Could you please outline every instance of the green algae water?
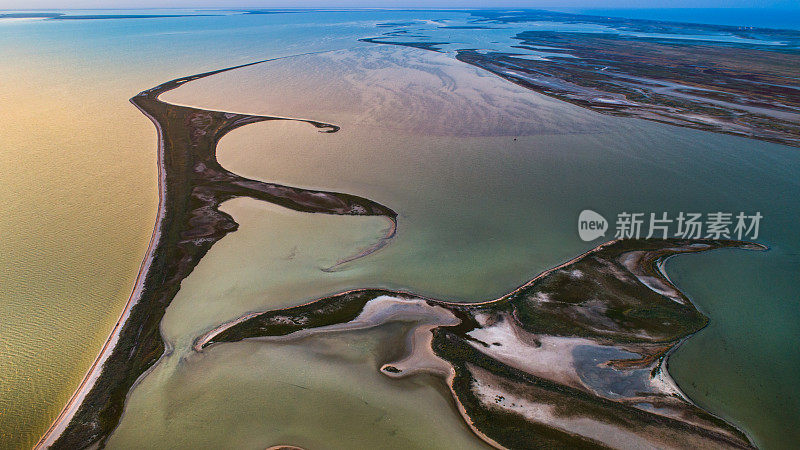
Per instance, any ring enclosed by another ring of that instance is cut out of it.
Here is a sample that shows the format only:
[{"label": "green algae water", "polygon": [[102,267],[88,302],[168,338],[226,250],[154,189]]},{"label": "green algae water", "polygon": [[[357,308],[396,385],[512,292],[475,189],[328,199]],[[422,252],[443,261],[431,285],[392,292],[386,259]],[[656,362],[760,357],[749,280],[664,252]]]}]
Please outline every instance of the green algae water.
[{"label": "green algae water", "polygon": [[[776,427],[796,421],[795,417],[765,408],[786,402],[774,396],[774,390],[749,378],[755,374],[781,381],[783,389],[794,390],[785,366],[768,364],[761,356],[766,351],[786,355],[788,368],[797,354],[790,340],[768,338],[763,333],[753,333],[739,345],[727,349],[742,361],[763,361],[740,371],[729,370],[725,357],[702,357],[710,351],[704,334],[741,335],[741,321],[757,304],[789,309],[796,290],[791,222],[800,209],[792,197],[775,198],[772,191],[799,192],[795,176],[800,157],[793,148],[633,120],[607,117],[543,97],[439,55],[412,49],[364,48],[287,59],[199,81],[165,95],[168,101],[214,109],[321,119],[343,127],[336,135],[309,135],[300,125],[288,123],[262,123],[237,130],[219,142],[218,157],[224,167],[248,177],[316,188],[342,190],[379,201],[399,211],[398,234],[386,249],[345,266],[342,273],[347,287],[383,287],[408,290],[447,299],[475,301],[498,297],[540,272],[590,248],[576,237],[576,218],[581,209],[592,208],[610,218],[622,211],[761,211],[765,218],[761,238],[772,250],[755,256],[747,252],[726,251],[700,257],[729,264],[704,263],[713,273],[731,267],[726,289],[705,288],[688,294],[705,311],[704,302],[730,305],[728,315],[708,310],[713,325],[685,343],[670,364],[680,385],[699,403],[747,430],[761,446],[781,448],[793,431],[789,429],[776,436]],[[742,289],[752,278],[736,276],[735,263],[747,268],[755,277],[773,285],[772,290]],[[771,322],[789,335],[797,330],[792,319]],[[305,289],[295,289],[295,305],[316,297]],[[692,263],[694,255],[677,258],[668,268]],[[747,396],[729,388],[734,381],[751,389]],[[704,359],[701,366],[685,359],[689,351]],[[222,345],[212,349],[219,354],[235,350]],[[692,385],[718,386],[716,390],[692,389]],[[208,412],[216,406],[200,402],[197,406]],[[239,371],[255,370],[242,359]],[[330,279],[331,286],[342,286],[342,279]],[[111,444],[125,446],[121,436]],[[132,427],[136,420],[132,414],[126,423]],[[675,280],[682,287],[682,270]],[[282,84],[281,92],[268,88]]]},{"label": "green algae water", "polygon": [[223,239],[187,278],[162,323],[163,335],[174,348],[131,394],[123,422],[108,444],[110,448],[128,448],[136,446],[182,448],[205,446],[232,448],[260,448],[280,444],[302,445],[311,448],[337,448],[367,446],[400,448],[456,445],[460,448],[485,448],[480,441],[474,440],[460,418],[452,412],[448,395],[431,380],[423,379],[397,384],[377,372],[387,351],[386,340],[404,348],[403,337],[390,327],[328,338],[311,338],[299,343],[269,345],[254,342],[222,347],[198,354],[191,349],[194,338],[225,320],[231,320],[248,311],[295,304],[299,296],[313,298],[343,289],[347,280],[358,276],[359,267],[331,274],[320,270],[382,238],[386,222],[383,218],[342,217],[294,212],[246,198],[223,203],[222,210],[232,214],[240,224],[236,239]]},{"label": "green algae water", "polygon": [[[791,448],[791,440],[797,440],[797,413],[800,409],[800,398],[792,375],[800,363],[800,354],[792,347],[800,338],[796,325],[800,319],[797,282],[800,268],[796,253],[788,254],[782,248],[772,248],[773,254],[756,255],[722,251],[693,258],[679,258],[667,265],[671,277],[711,320],[709,326],[702,330],[670,357],[669,371],[680,382],[685,393],[700,406],[717,412],[722,417],[750,427],[757,443],[764,448]],[[776,274],[766,278],[765,273]]]},{"label": "green algae water", "polygon": [[[795,222],[800,215],[800,151],[795,148],[635,120],[609,117],[541,96],[441,54],[358,42],[357,38],[375,35],[375,23],[414,17],[420,13],[379,11],[101,21],[0,23],[3,57],[21,62],[16,68],[0,67],[2,109],[11,122],[3,128],[3,173],[23,173],[3,181],[0,393],[0,447],[30,448],[59,411],[91,363],[128,296],[152,228],[157,201],[156,140],[152,126],[126,100],[138,92],[175,77],[271,57],[316,52],[197,80],[165,95],[163,100],[211,109],[314,119],[341,125],[342,131],[327,136],[290,122],[251,124],[228,135],[219,143],[219,163],[237,174],[267,181],[351,193],[377,201],[399,212],[398,234],[386,248],[327,273],[321,270],[375,243],[388,224],[380,219],[300,214],[250,200],[232,200],[222,206],[242,227],[216,244],[188,279],[166,314],[161,328],[172,349],[130,393],[122,421],[109,443],[110,448],[266,447],[283,443],[323,449],[366,446],[462,448],[483,446],[468,430],[438,381],[422,377],[400,382],[382,377],[377,368],[404,345],[392,327],[286,344],[253,341],[216,346],[195,354],[190,344],[205,331],[248,312],[301,303],[349,288],[387,287],[453,300],[477,301],[501,296],[535,275],[594,246],[579,240],[575,224],[580,210],[593,209],[610,219],[620,212],[760,211],[764,217],[759,241],[771,247],[767,253],[726,251],[678,257],[666,265],[669,275],[712,321],[670,357],[670,372],[693,401],[745,429],[763,448],[785,448],[800,440],[796,372],[800,364],[798,312],[800,251]],[[54,80],[49,61],[73,70]],[[464,14],[429,13],[437,18]]]}]

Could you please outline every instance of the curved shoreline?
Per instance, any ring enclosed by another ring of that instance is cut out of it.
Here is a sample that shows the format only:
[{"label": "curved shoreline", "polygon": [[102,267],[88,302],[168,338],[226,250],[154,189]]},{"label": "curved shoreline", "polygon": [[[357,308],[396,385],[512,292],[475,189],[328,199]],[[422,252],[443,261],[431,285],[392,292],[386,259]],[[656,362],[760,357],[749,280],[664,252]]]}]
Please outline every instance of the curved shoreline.
[{"label": "curved shoreline", "polygon": [[158,161],[158,186],[159,204],[155,225],[148,246],[146,255],[141,264],[135,281],[134,290],[126,303],[123,311],[97,357],[86,373],[78,387],[72,395],[70,399],[48,429],[33,448],[37,450],[47,448],[53,444],[67,426],[99,376],[98,372],[110,355],[118,341],[123,326],[129,317],[133,306],[137,304],[142,295],[144,288],[144,282],[153,260],[155,249],[161,237],[161,227],[165,214],[166,184],[163,163],[163,134],[160,126],[155,119],[137,106],[137,108],[151,120],[157,129],[158,143],[157,157]]},{"label": "curved shoreline", "polygon": [[[466,308],[487,306],[504,301],[550,274],[574,263],[592,253],[619,242],[619,238],[614,240],[602,243],[595,247],[554,267],[541,272],[530,280],[520,285],[509,293],[494,299],[478,302],[450,301],[438,299],[413,293],[407,290],[392,290],[393,293],[404,296],[418,298],[438,305],[455,308]],[[230,328],[234,326],[263,314],[263,310],[245,314],[237,318],[219,325],[196,338],[192,347],[195,351],[200,352],[208,345],[212,344],[213,338]],[[329,298],[352,294],[364,289],[348,289],[329,296]],[[292,308],[307,307],[321,300],[315,299],[292,307]]]},{"label": "curved shoreline", "polygon": [[405,339],[414,343],[399,360],[388,361],[378,370],[390,378],[401,378],[424,372],[440,377],[450,390],[460,415],[476,435],[494,447],[513,448],[576,446],[642,448],[705,447],[753,448],[751,435],[692,402],[669,375],[666,362],[671,351],[708,324],[708,320],[667,277],[663,262],[676,255],[725,248],[767,250],[762,244],[728,240],[651,240],[612,240],[539,274],[509,294],[484,302],[450,302],[395,290],[373,289],[350,290],[291,307],[252,312],[217,327],[196,339],[192,346],[196,353],[214,345],[251,339],[267,342],[284,342],[319,334],[374,328],[395,321],[415,324],[407,336],[426,336],[430,339]]},{"label": "curved shoreline", "polygon": [[[145,294],[146,278],[150,272],[161,235],[162,224],[166,221],[166,217],[168,210],[165,199],[167,195],[166,171],[163,167],[164,149],[163,131],[159,122],[143,108],[132,99],[132,103],[155,124],[158,131],[159,141],[159,207],[157,221],[152,233],[146,256],[140,266],[133,292],[129,298],[121,315],[100,353],[66,406],[36,446],[40,448],[53,444],[68,427],[70,422],[77,412],[83,401],[94,387],[101,374],[104,364],[111,356],[119,342],[123,329],[130,317],[133,310]],[[516,294],[533,285],[535,281],[544,277],[579,260],[587,254],[615,242],[609,242],[539,274],[535,278],[500,298],[486,302],[478,303],[446,302],[436,301],[437,303],[448,304],[453,307],[487,306],[505,299],[511,300]],[[282,117],[249,116],[245,114],[224,112],[225,115],[240,116],[235,120],[231,121],[231,128],[227,132],[237,127],[260,120],[297,120],[309,123],[319,128],[332,127],[339,129],[332,125],[324,124],[307,120]],[[385,215],[392,223],[392,227],[387,231],[386,236],[373,245],[353,256],[339,261],[333,266],[325,270],[334,270],[337,266],[367,255],[382,248],[395,234],[397,224],[396,217]],[[134,385],[156,365],[158,360],[135,380]],[[246,180],[250,189],[252,183],[270,184],[251,180]],[[659,268],[662,274],[669,281],[663,269],[663,260]],[[307,204],[301,204],[296,208],[309,208]],[[224,230],[223,234],[234,231],[236,228]],[[206,76],[220,72],[216,71],[201,75]],[[184,81],[192,81],[193,77],[187,77]],[[253,317],[249,316],[239,319],[246,320]],[[186,109],[199,110],[193,107],[185,107]],[[336,194],[317,192],[315,194]],[[462,404],[457,400],[459,407],[463,408]],[[163,351],[159,359],[165,355]],[[451,379],[448,384],[453,384]],[[102,448],[103,441],[99,444]],[[343,212],[332,212],[335,214]],[[231,217],[226,217],[232,221]]]},{"label": "curved shoreline", "polygon": [[392,222],[390,238],[396,227],[396,213],[383,205],[351,194],[304,189],[247,179],[226,170],[216,161],[216,145],[223,136],[239,127],[260,121],[287,120],[307,123],[327,133],[338,132],[339,126],[306,119],[250,115],[174,105],[158,100],[161,94],[194,80],[222,72],[273,60],[269,59],[175,79],[143,92],[129,100],[155,124],[158,136],[159,206],[157,218],[145,258],[140,266],[134,289],[104,346],[69,401],[34,448],[81,448],[97,445],[102,448],[121,417],[129,391],[157,362],[167,350],[160,332],[160,319],[178,291],[181,281],[188,276],[214,243],[239,227],[233,218],[217,208],[221,203],[231,198],[243,196],[276,204],[296,211],[340,215],[384,216]]}]

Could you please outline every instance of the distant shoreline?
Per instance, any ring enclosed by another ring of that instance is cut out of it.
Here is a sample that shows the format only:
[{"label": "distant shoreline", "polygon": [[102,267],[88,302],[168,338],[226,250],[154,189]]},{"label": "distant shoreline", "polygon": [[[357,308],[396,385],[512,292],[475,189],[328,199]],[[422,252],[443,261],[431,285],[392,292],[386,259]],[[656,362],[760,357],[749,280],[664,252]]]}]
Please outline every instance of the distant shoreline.
[{"label": "distant shoreline", "polygon": [[800,30],[800,9],[780,8],[737,8],[621,8],[617,9],[587,8],[550,8],[551,11],[562,12],[584,15],[597,15],[630,19],[683,23],[732,26],[754,28]]}]

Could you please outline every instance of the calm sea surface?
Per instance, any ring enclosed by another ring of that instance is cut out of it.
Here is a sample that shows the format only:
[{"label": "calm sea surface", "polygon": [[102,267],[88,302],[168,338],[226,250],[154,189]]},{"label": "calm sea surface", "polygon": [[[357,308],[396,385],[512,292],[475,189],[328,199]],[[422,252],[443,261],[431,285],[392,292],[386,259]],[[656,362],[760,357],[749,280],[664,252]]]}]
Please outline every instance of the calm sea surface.
[{"label": "calm sea surface", "polygon": [[[300,214],[252,200],[234,199],[222,205],[242,226],[217,244],[185,281],[161,326],[174,351],[131,393],[121,425],[109,443],[112,448],[216,445],[252,449],[287,443],[315,448],[384,445],[398,448],[482,446],[466,429],[438,382],[423,377],[400,382],[381,376],[376,368],[404,347],[401,326],[282,344],[255,341],[216,346],[200,355],[190,351],[191,342],[205,331],[246,312],[297,304],[350,287],[398,288],[449,299],[476,301],[499,296],[548,268],[594,246],[577,239],[576,215],[588,207],[612,219],[618,212],[760,211],[764,216],[759,240],[772,248],[766,253],[728,251],[679,257],[666,265],[671,277],[711,319],[711,325],[686,342],[670,360],[670,372],[695,402],[745,428],[765,448],[781,448],[798,439],[800,400],[794,374],[800,366],[800,307],[800,245],[795,224],[800,214],[800,151],[789,147],[635,120],[609,117],[538,95],[439,53],[357,42],[357,38],[378,35],[377,23],[420,18],[416,12],[341,12],[133,20],[0,22],[0,57],[16,64],[0,66],[0,107],[5,121],[0,130],[2,184],[0,259],[0,447],[29,448],[54,418],[93,359],[126,300],[152,229],[156,205],[155,130],[126,99],[168,79],[260,59],[308,53],[192,82],[162,97],[167,101],[221,110],[307,118],[341,125],[340,133],[324,134],[297,123],[260,123],[238,129],[220,142],[219,159],[225,167],[244,176],[295,185],[348,192],[378,201],[400,212],[398,235],[387,248],[330,273],[319,270],[372,244],[388,225],[381,219]],[[464,20],[463,13],[425,13],[424,18]]]},{"label": "calm sea surface", "polygon": [[800,11],[796,8],[792,9],[766,8],[640,8],[636,9],[570,9],[564,11],[573,13],[638,19],[735,26],[780,29],[800,29]]}]

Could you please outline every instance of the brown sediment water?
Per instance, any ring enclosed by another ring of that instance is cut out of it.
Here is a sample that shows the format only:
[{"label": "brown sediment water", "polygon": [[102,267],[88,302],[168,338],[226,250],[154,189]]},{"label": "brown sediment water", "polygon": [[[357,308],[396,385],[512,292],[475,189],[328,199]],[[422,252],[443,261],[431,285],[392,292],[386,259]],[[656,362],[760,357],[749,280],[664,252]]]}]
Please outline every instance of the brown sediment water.
[{"label": "brown sediment water", "polygon": [[[62,409],[103,346],[128,299],[151,234],[158,204],[156,153],[156,141],[150,122],[126,101],[133,92],[129,87],[142,82],[141,73],[118,73],[102,64],[89,69],[41,51],[4,42],[15,33],[4,27],[3,60],[15,62],[0,69],[0,113],[5,123],[0,129],[0,167],[5,175],[0,183],[0,369],[0,448],[31,448]],[[20,54],[16,58],[6,54],[11,47]]]}]

